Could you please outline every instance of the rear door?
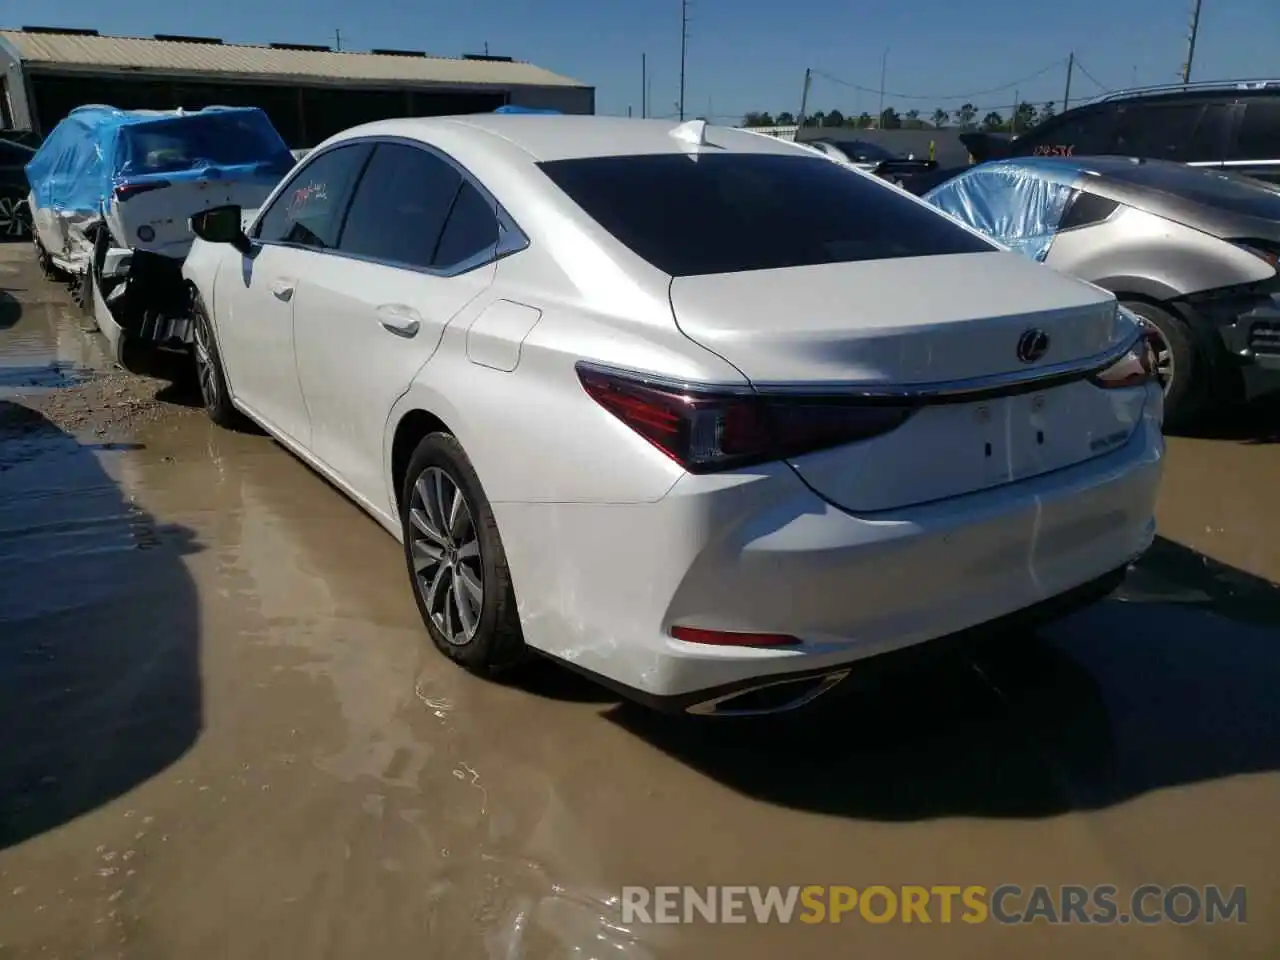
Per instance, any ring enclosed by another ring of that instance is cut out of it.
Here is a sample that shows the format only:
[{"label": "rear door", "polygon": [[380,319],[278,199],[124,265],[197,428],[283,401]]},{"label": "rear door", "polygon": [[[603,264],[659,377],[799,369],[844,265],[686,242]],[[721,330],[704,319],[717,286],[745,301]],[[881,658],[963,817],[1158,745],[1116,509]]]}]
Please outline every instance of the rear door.
[{"label": "rear door", "polygon": [[498,229],[495,207],[486,195],[450,161],[423,146],[399,142],[379,143],[355,194],[338,245],[338,256],[329,257],[301,283],[295,305],[298,370],[312,425],[314,453],[370,505],[385,512],[390,507],[383,461],[383,440],[390,410],[437,348],[447,325],[492,285]]},{"label": "rear door", "polygon": [[1280,184],[1280,96],[1268,94],[1239,99],[1235,105],[1237,122],[1228,150],[1227,166],[1234,171],[1272,183]]}]

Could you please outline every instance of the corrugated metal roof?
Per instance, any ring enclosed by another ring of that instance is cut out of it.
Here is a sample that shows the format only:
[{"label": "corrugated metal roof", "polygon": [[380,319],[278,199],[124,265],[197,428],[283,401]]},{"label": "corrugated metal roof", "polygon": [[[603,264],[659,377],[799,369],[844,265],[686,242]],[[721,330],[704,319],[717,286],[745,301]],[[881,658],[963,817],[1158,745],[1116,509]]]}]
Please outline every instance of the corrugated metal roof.
[{"label": "corrugated metal roof", "polygon": [[441,83],[474,85],[587,86],[528,63],[360,53],[286,49],[226,43],[219,44],[130,37],[97,36],[0,30],[0,40],[9,42],[24,62],[32,65],[166,71],[178,73],[231,74],[281,79],[344,80],[361,83]]}]

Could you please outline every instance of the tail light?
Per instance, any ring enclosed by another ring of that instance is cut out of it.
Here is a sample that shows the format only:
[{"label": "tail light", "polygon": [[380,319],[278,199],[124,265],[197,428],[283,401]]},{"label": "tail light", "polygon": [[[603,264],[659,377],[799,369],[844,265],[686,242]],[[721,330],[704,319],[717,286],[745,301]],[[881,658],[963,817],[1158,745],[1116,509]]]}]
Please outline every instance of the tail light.
[{"label": "tail light", "polygon": [[774,394],[735,389],[696,388],[657,382],[644,376],[578,363],[577,372],[586,392],[599,404],[690,473],[701,474],[775,461],[885,434],[902,425],[915,412],[916,406],[843,396]]},{"label": "tail light", "polygon": [[122,183],[115,186],[114,193],[117,202],[123,202],[137,195],[170,186],[170,182],[166,180],[153,180],[133,183]]},{"label": "tail light", "polygon": [[1141,322],[1140,336],[1128,353],[1113,365],[1091,377],[1091,382],[1104,389],[1119,389],[1140,386],[1152,381],[1157,375],[1157,349],[1160,342],[1158,333],[1147,323]]}]

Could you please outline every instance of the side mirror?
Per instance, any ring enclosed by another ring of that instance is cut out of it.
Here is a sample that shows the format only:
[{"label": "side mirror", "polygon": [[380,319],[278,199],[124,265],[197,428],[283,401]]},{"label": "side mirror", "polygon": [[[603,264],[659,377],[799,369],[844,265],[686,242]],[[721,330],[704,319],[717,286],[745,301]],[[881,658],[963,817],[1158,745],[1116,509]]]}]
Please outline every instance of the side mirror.
[{"label": "side mirror", "polygon": [[198,237],[208,242],[229,244],[242,253],[248,255],[252,248],[249,240],[242,228],[242,208],[237,205],[225,205],[207,209],[191,217],[190,222],[192,232]]}]

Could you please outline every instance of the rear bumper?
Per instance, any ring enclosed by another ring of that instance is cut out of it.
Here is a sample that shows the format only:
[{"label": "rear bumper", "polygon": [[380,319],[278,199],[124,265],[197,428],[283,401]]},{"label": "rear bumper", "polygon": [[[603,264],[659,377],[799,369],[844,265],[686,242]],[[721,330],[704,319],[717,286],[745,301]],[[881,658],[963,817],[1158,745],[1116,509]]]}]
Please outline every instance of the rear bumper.
[{"label": "rear bumper", "polygon": [[[842,511],[817,497],[786,466],[774,465],[746,474],[682,478],[663,500],[646,504],[494,503],[512,573],[526,640],[531,647],[602,679],[631,698],[677,707],[768,679],[826,673],[1009,617],[1043,616],[1063,604],[1072,610],[1112,580],[1154,540],[1154,506],[1163,466],[1163,442],[1158,421],[1145,417],[1125,447],[1091,461],[1011,485],[921,506],[860,516]],[[788,648],[749,648],[688,643],[670,637],[673,624],[712,630],[788,634],[801,642]]]}]

